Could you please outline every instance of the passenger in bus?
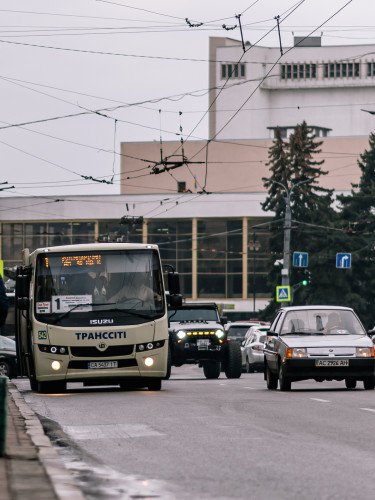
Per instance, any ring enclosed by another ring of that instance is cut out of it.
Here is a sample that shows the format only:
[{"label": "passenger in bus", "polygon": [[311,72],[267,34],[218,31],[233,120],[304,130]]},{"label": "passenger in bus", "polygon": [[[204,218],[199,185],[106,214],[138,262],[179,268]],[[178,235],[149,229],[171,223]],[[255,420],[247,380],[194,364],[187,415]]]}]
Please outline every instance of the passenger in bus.
[{"label": "passenger in bus", "polygon": [[109,296],[108,301],[118,303],[128,301],[132,301],[140,303],[143,305],[147,305],[155,307],[155,302],[162,300],[149,285],[145,280],[143,273],[132,273],[126,276],[121,276],[121,282],[119,283],[115,276],[111,278],[111,283],[110,290],[113,294]]}]

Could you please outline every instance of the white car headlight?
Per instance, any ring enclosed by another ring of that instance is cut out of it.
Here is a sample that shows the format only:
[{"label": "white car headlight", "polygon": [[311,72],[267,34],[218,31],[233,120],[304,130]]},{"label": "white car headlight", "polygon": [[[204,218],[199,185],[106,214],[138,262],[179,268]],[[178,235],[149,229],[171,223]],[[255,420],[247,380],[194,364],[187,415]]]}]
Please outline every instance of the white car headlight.
[{"label": "white car headlight", "polygon": [[306,348],[298,347],[296,348],[288,348],[286,353],[286,357],[289,358],[306,358],[307,356],[307,350]]},{"label": "white car headlight", "polygon": [[178,339],[182,340],[182,339],[186,337],[186,332],[181,330],[177,332],[177,335]]},{"label": "white car headlight", "polygon": [[373,357],[373,353],[374,349],[370,347],[360,347],[356,348],[356,356],[358,357],[362,357],[366,358]]},{"label": "white car headlight", "polygon": [[224,331],[219,329],[215,331],[215,335],[220,339],[224,336]]}]

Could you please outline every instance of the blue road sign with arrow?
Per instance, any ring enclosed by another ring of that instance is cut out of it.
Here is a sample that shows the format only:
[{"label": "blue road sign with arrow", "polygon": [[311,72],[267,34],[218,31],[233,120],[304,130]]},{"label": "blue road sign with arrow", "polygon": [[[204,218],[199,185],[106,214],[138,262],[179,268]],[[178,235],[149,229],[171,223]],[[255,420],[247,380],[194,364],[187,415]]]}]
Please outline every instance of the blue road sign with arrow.
[{"label": "blue road sign with arrow", "polygon": [[293,252],[293,267],[304,267],[302,268],[308,267],[308,256],[309,256],[308,252],[300,252],[297,251]]},{"label": "blue road sign with arrow", "polygon": [[350,269],[351,267],[351,253],[337,253],[336,256],[336,268],[343,269]]}]

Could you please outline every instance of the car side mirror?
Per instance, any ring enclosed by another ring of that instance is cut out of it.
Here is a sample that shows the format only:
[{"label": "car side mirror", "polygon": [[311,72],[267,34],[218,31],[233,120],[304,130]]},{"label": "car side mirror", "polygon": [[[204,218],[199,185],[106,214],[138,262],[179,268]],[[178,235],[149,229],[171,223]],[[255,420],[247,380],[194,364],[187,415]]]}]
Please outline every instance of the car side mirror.
[{"label": "car side mirror", "polygon": [[227,316],[222,316],[220,317],[220,321],[224,326],[228,321],[228,320]]},{"label": "car side mirror", "polygon": [[277,336],[277,333],[273,331],[268,331],[267,333],[267,337],[273,337]]},{"label": "car side mirror", "polygon": [[169,295],[169,299],[168,301],[170,309],[176,309],[182,306],[182,295]]},{"label": "car side mirror", "polygon": [[369,337],[371,337],[375,336],[375,329],[370,329],[372,330],[368,330],[367,333]]}]

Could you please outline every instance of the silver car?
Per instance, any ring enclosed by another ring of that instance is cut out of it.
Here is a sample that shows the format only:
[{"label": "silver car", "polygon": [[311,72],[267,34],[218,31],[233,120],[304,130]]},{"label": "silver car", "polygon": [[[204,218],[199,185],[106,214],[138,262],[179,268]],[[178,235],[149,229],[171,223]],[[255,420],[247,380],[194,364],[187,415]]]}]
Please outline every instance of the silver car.
[{"label": "silver car", "polygon": [[375,347],[357,316],[351,308],[332,306],[298,306],[281,308],[271,325],[264,350],[265,360],[265,378],[268,389],[275,390],[279,384],[280,390],[285,391],[290,390],[292,382],[309,379],[313,379],[319,382],[326,380],[344,380],[347,389],[354,389],[358,381],[362,381],[365,390],[373,390],[375,386]]},{"label": "silver car", "polygon": [[263,351],[266,340],[266,334],[269,330],[269,326],[263,326],[262,325],[250,327],[249,334],[241,347],[242,359],[242,369],[247,373],[252,373],[255,371],[263,371],[264,367],[264,355]]}]

